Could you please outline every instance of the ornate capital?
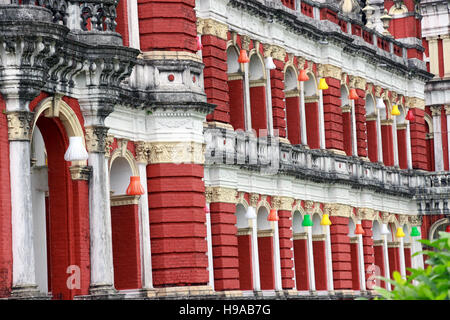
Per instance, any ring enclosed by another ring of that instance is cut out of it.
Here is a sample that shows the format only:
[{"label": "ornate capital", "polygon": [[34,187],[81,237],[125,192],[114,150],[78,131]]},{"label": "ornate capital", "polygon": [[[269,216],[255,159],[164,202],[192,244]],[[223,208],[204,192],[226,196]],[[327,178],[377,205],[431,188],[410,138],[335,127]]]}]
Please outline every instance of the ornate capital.
[{"label": "ornate capital", "polygon": [[237,191],[238,190],[229,188],[221,187],[206,187],[205,190],[205,194],[207,198],[207,202],[212,203],[229,203],[236,204],[237,202]]},{"label": "ornate capital", "polygon": [[282,196],[275,196],[273,197],[272,198],[272,208],[279,210],[290,211],[292,210],[292,206],[294,202],[294,199],[290,197]]},{"label": "ornate capital", "polygon": [[107,134],[106,140],[105,143],[105,157],[111,157],[112,149],[113,148],[112,145],[114,141],[114,136]]},{"label": "ornate capital", "polygon": [[146,164],[148,163],[149,153],[150,148],[148,143],[141,141],[136,141],[135,144],[136,160],[138,163],[142,163]]},{"label": "ornate capital", "polygon": [[72,180],[85,180],[85,181],[89,180],[92,170],[92,168],[88,166],[80,166],[74,165],[76,166],[71,166],[69,169],[71,176]]},{"label": "ornate capital", "polygon": [[27,141],[31,140],[32,126],[32,122],[34,118],[34,113],[27,111],[13,111],[11,112],[6,112],[8,124],[8,137],[10,141]]},{"label": "ornate capital", "polygon": [[255,208],[256,208],[259,201],[260,195],[256,193],[251,193],[249,196],[249,202],[250,206],[254,207]]},{"label": "ornate capital", "polygon": [[392,214],[388,212],[381,212],[381,219],[382,223],[387,224],[394,221],[395,220],[395,216]]},{"label": "ornate capital", "polygon": [[187,163],[204,164],[205,160],[205,144],[200,143],[196,142],[154,142],[149,144],[149,163],[155,164],[156,163]]},{"label": "ornate capital", "polygon": [[249,36],[245,35],[241,36],[241,48],[247,51],[249,50],[251,40]]},{"label": "ornate capital", "polygon": [[86,134],[85,135],[87,151],[90,153],[106,153],[107,137],[107,133],[109,128],[104,126],[96,126],[94,127],[85,127]]},{"label": "ornate capital", "polygon": [[432,116],[440,116],[441,114],[441,106],[439,105],[432,105],[434,106],[430,106],[430,110],[432,114]]},{"label": "ornate capital", "polygon": [[297,60],[297,66],[299,70],[303,70],[305,66],[306,60],[304,57],[299,57],[298,55]]},{"label": "ornate capital", "polygon": [[223,40],[227,40],[228,26],[215,20],[211,19],[204,19],[198,18],[197,21],[197,33],[204,35],[210,35],[214,36]]},{"label": "ornate capital", "polygon": [[263,46],[264,56],[265,58],[270,57],[273,49],[272,50],[272,45],[270,44],[264,43]]},{"label": "ornate capital", "polygon": [[308,200],[304,202],[305,212],[308,214],[313,214],[314,212],[314,202],[310,200]]},{"label": "ornate capital", "polygon": [[450,105],[444,105],[445,113],[446,115],[450,115]]},{"label": "ornate capital", "polygon": [[361,220],[369,220],[373,221],[376,217],[377,213],[374,209],[368,208],[358,208],[357,211],[357,217]]},{"label": "ornate capital", "polygon": [[411,215],[413,216],[409,216],[409,221],[411,226],[421,226],[422,224],[422,216],[416,215]]},{"label": "ornate capital", "polygon": [[330,216],[347,217],[347,218],[351,216],[352,212],[352,208],[351,206],[337,203],[328,203],[324,204],[324,213],[329,215]]},{"label": "ornate capital", "polygon": [[285,61],[286,51],[284,48],[277,46],[273,45],[275,46],[272,46],[272,55],[273,59],[275,59],[283,62]]},{"label": "ornate capital", "polygon": [[341,80],[342,76],[342,69],[333,65],[327,64],[319,64],[318,67],[318,73],[320,77],[328,77],[336,79]]},{"label": "ornate capital", "polygon": [[407,215],[398,215],[398,221],[401,226],[403,226],[403,225],[408,223],[409,221],[409,216]]},{"label": "ornate capital", "polygon": [[379,98],[383,96],[382,95],[383,88],[379,86],[375,86],[375,97]]}]

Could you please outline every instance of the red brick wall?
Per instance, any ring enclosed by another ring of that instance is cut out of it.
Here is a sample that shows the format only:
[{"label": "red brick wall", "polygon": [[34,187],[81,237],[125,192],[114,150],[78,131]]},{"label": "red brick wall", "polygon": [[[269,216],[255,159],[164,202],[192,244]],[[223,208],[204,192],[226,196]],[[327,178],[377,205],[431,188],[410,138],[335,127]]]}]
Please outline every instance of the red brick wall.
[{"label": "red brick wall", "polygon": [[352,127],[351,116],[351,112],[346,112],[342,114],[343,122],[343,133],[344,139],[343,144],[344,150],[346,153],[346,155],[351,156],[352,154]]},{"label": "red brick wall", "polygon": [[229,98],[230,118],[230,122],[234,129],[240,129],[245,130],[245,119],[244,96],[244,85],[243,80],[232,80],[227,82],[229,89]]},{"label": "red brick wall", "polygon": [[301,144],[301,135],[299,106],[299,97],[290,97],[286,99],[286,105],[287,125],[287,129],[288,133],[287,136],[292,145]]},{"label": "red brick wall", "polygon": [[352,288],[351,257],[350,244],[350,240],[348,236],[349,229],[348,228],[348,218],[344,217],[331,216],[330,219],[332,223],[330,230],[333,271],[334,288],[335,290],[350,289]]},{"label": "red brick wall", "polygon": [[292,235],[293,237],[292,228],[291,211],[283,210],[278,210],[279,221],[278,222],[279,235],[280,251],[280,262],[281,266],[282,288],[285,289],[290,289],[294,288],[294,271],[291,269],[294,267],[293,258],[293,252],[291,249],[293,246]]},{"label": "red brick wall", "polygon": [[393,142],[392,129],[392,125],[383,125],[381,126],[382,136],[383,158],[383,163],[387,166],[393,166],[394,164],[393,147],[394,149]]},{"label": "red brick wall", "polygon": [[315,280],[316,290],[327,290],[327,273],[326,266],[325,245],[325,241],[321,241],[317,240],[318,241],[313,241],[314,264],[315,270]]},{"label": "red brick wall", "polygon": [[[10,174],[9,169],[9,150],[8,129],[6,113],[0,112],[0,194],[0,298],[9,296],[12,284],[12,245],[11,214]],[[5,103],[2,96],[0,94],[0,111],[4,111],[6,108]]]},{"label": "red brick wall", "polygon": [[120,0],[117,6],[116,10],[117,16],[116,21],[117,25],[116,28],[116,32],[120,33],[122,37],[124,46],[129,46],[129,38],[128,25],[128,21],[127,0]]},{"label": "red brick wall", "polygon": [[368,156],[367,151],[367,139],[366,118],[365,103],[365,99],[360,97],[365,97],[365,91],[357,88],[356,91],[359,97],[355,102],[355,113],[357,141],[358,151],[358,155],[364,157]]},{"label": "red brick wall", "polygon": [[285,98],[284,89],[284,62],[277,59],[273,59],[276,69],[270,71],[271,77],[271,84],[272,106],[273,124],[274,130],[278,130],[280,137],[286,137],[285,102],[282,100]]},{"label": "red brick wall", "polygon": [[239,280],[239,290],[253,290],[252,258],[251,235],[243,235],[238,237],[238,246]]},{"label": "red brick wall", "polygon": [[324,120],[325,126],[325,138],[326,148],[329,149],[344,150],[343,121],[340,94],[341,96],[340,86],[341,88],[340,80],[328,77],[326,79],[329,89],[323,91]]},{"label": "red brick wall", "polygon": [[[384,260],[383,247],[382,245],[378,245],[373,247],[374,249],[374,254],[375,264],[379,269],[380,274],[376,275],[384,277],[385,275]],[[384,288],[386,288],[386,284],[385,281],[377,280],[380,281],[380,286]]]},{"label": "red brick wall", "polygon": [[206,229],[205,223],[206,219],[204,209],[205,201],[203,177],[204,170],[202,165],[192,164],[152,164],[147,167],[149,202],[149,210],[152,256],[153,282],[155,287],[170,286],[203,285],[208,284]]},{"label": "red brick wall", "polygon": [[311,103],[306,103],[305,106],[306,120],[307,132],[307,136],[308,146],[312,149],[320,149],[319,130],[318,104],[316,101]]},{"label": "red brick wall", "polygon": [[227,80],[227,66],[226,41],[217,37],[210,35],[203,35],[201,39],[203,47],[202,54],[205,67],[203,72],[204,76],[204,80],[205,92],[208,99],[208,103],[214,104],[217,106],[213,112],[207,116],[207,121],[216,121],[226,123],[230,123],[229,90]]},{"label": "red brick wall", "polygon": [[362,237],[363,241],[363,248],[365,277],[366,281],[372,275],[367,272],[368,267],[372,265],[374,265],[375,261],[373,243],[373,238],[372,240],[373,232],[372,230],[373,222],[369,220],[362,220],[361,222],[364,229],[365,233]]},{"label": "red brick wall", "polygon": [[140,248],[139,225],[139,205],[125,205],[111,207],[112,244],[113,252],[114,278],[115,288],[119,290],[128,289],[134,289],[141,288],[141,269]]},{"label": "red brick wall", "polygon": [[351,243],[350,245],[351,259],[352,280],[352,289],[355,290],[360,290],[359,269],[358,245],[357,243]]},{"label": "red brick wall", "polygon": [[442,139],[441,137],[442,145],[443,160],[444,166],[444,170],[448,171],[449,169],[448,147],[448,136],[447,119],[446,115],[445,110],[444,108],[441,108],[441,127]]},{"label": "red brick wall", "polygon": [[424,118],[424,110],[416,108],[411,108],[412,111],[415,117],[413,121],[410,121],[411,150],[412,156],[412,163],[414,169],[418,169],[427,170],[430,163],[430,159],[426,156],[431,154],[429,152],[427,149],[426,130],[426,126]]},{"label": "red brick wall", "polygon": [[367,121],[366,125],[367,129],[367,136],[368,152],[368,156],[371,162],[377,162],[378,160],[378,155],[377,134],[377,121],[375,120],[370,120],[372,121]]},{"label": "red brick wall", "polygon": [[267,290],[274,289],[275,287],[274,267],[273,254],[273,237],[258,237],[258,252],[259,258],[260,278],[261,290]]},{"label": "red brick wall", "polygon": [[213,203],[210,204],[211,225],[212,239],[213,260],[214,270],[215,290],[235,290],[239,289],[239,254],[236,223],[236,205],[228,203]]},{"label": "red brick wall", "polygon": [[195,0],[174,0],[170,1],[158,0],[138,0],[138,7],[141,50],[144,52],[154,50],[183,51],[196,52],[196,17],[194,9],[195,5]]},{"label": "red brick wall", "polygon": [[[257,87],[251,87],[250,90],[251,117],[252,127],[256,131],[258,138],[261,134],[260,130],[267,130],[267,122],[266,101],[265,86],[259,86]],[[267,134],[262,134],[263,137]]]},{"label": "red brick wall", "polygon": [[406,137],[406,129],[400,129],[396,131],[398,132],[397,133],[398,151],[399,165],[401,169],[407,169],[408,164],[407,163],[407,149],[406,142],[407,144]]},{"label": "red brick wall", "polygon": [[294,254],[295,264],[295,270],[296,284],[297,290],[309,290],[309,274],[308,267],[307,244],[307,240],[298,239],[293,241]]}]

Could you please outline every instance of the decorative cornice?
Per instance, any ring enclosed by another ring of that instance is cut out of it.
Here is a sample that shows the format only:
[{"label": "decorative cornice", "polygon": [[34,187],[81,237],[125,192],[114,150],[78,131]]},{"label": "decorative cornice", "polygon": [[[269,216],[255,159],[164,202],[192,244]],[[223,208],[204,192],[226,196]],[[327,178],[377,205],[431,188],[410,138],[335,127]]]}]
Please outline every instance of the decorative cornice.
[{"label": "decorative cornice", "polygon": [[149,143],[149,163],[155,164],[158,163],[185,163],[204,164],[205,160],[205,144],[200,143],[190,141],[192,142],[153,142]]},{"label": "decorative cornice", "polygon": [[118,195],[116,196],[111,196],[110,201],[111,208],[112,207],[118,206],[133,205],[139,205],[139,202],[140,196],[130,195]]},{"label": "decorative cornice", "polygon": [[27,141],[31,140],[31,127],[34,117],[34,113],[27,111],[13,111],[9,112],[6,112],[7,119],[8,123],[8,139],[11,141]]}]

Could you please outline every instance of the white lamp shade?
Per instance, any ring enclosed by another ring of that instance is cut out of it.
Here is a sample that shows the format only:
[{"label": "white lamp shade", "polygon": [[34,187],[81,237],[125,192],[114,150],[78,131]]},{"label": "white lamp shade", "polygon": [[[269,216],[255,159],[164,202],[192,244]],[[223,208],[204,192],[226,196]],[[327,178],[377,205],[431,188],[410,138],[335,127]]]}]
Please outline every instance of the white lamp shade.
[{"label": "white lamp shade", "polygon": [[88,158],[88,154],[82,142],[82,137],[75,136],[73,137],[69,137],[69,146],[63,158],[67,161],[80,161],[87,160]]},{"label": "white lamp shade", "polygon": [[381,227],[381,231],[380,233],[384,235],[389,235],[390,233],[390,232],[386,224],[382,224]]},{"label": "white lamp shade", "polygon": [[245,217],[248,219],[256,219],[257,215],[256,217],[256,212],[254,207],[250,206],[249,206],[246,213]]},{"label": "white lamp shade", "polygon": [[266,69],[271,70],[276,69],[276,66],[273,61],[273,58],[269,56],[270,57],[265,58],[265,63]]},{"label": "white lamp shade", "polygon": [[377,98],[377,102],[376,105],[377,109],[384,109],[385,107],[385,105],[382,98]]}]

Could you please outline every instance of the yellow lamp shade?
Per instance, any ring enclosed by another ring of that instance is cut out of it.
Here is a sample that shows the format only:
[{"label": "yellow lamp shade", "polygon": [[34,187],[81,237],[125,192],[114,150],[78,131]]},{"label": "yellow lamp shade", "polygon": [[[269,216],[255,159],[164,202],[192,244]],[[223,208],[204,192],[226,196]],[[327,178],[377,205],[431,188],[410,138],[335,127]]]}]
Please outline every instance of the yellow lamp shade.
[{"label": "yellow lamp shade", "polygon": [[319,81],[319,88],[320,90],[324,90],[328,89],[328,85],[325,78],[321,78]]},{"label": "yellow lamp shade", "polygon": [[397,229],[396,236],[397,238],[401,238],[405,237],[405,234],[402,228],[400,227],[398,228]]},{"label": "yellow lamp shade", "polygon": [[322,219],[320,224],[326,226],[328,226],[332,224],[328,214],[323,214]]},{"label": "yellow lamp shade", "polygon": [[393,116],[398,116],[400,115],[400,111],[399,110],[398,105],[393,105],[393,107],[391,113]]}]

